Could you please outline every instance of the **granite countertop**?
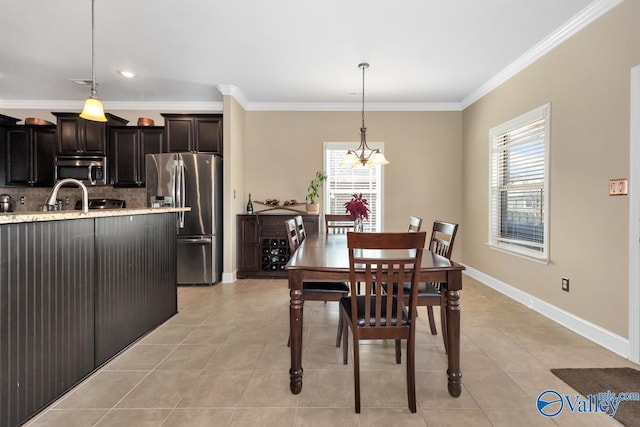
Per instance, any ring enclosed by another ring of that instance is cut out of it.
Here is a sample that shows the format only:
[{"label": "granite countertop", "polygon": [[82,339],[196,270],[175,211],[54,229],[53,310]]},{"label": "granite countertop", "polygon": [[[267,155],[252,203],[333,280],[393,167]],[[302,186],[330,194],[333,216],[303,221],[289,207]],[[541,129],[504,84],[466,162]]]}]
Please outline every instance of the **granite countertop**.
[{"label": "granite countertop", "polygon": [[120,216],[137,215],[191,211],[189,207],[184,208],[136,208],[114,209],[98,209],[90,210],[86,214],[79,210],[46,211],[16,212],[0,213],[0,224],[6,224],[30,222],[65,220],[94,218]]}]

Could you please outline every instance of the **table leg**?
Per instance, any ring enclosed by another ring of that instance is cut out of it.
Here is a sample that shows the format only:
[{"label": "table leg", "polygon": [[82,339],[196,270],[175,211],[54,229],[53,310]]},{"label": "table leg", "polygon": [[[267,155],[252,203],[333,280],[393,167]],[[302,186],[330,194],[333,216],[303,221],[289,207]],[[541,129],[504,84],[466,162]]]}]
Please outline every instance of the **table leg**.
[{"label": "table leg", "polygon": [[[462,374],[460,370],[460,305],[459,298],[461,293],[457,290],[450,290],[448,289],[446,293],[447,301],[446,309],[447,323],[448,357],[448,367],[447,371],[448,377],[448,389],[451,396],[458,397],[461,395],[461,378]],[[448,284],[453,289],[461,289],[461,272],[452,272],[449,277]]]},{"label": "table leg", "polygon": [[303,372],[301,360],[302,354],[302,336],[303,314],[302,285],[302,281],[299,275],[292,271],[289,274],[290,300],[290,332],[291,344],[290,349],[291,355],[290,382],[290,389],[293,394],[297,394],[301,392],[302,388],[302,374]]}]

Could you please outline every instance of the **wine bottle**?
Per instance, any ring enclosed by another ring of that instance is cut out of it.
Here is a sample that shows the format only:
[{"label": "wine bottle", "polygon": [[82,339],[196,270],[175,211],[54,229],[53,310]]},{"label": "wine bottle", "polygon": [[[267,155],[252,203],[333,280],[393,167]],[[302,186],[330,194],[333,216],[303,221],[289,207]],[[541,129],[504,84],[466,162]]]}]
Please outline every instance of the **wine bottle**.
[{"label": "wine bottle", "polygon": [[249,214],[253,214],[253,206],[251,198],[251,194],[249,192],[248,204],[247,202],[246,213]]}]

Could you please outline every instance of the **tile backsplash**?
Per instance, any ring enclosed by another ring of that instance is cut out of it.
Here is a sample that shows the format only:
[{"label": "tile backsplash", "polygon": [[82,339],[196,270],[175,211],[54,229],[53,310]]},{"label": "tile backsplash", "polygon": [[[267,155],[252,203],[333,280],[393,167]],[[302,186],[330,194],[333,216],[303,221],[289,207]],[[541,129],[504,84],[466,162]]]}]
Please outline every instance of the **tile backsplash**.
[{"label": "tile backsplash", "polygon": [[[44,204],[50,193],[52,188],[4,187],[0,189],[0,194],[9,194],[14,202],[14,211],[18,212],[35,211]],[[147,206],[146,199],[146,188],[116,188],[109,186],[101,186],[99,187],[88,187],[88,192],[89,198],[102,198],[125,199],[127,208],[139,208]],[[58,193],[57,198],[63,200],[63,210],[74,209],[76,201],[81,199],[81,189],[73,187],[62,187]],[[24,204],[21,204],[20,197],[24,197]]]}]

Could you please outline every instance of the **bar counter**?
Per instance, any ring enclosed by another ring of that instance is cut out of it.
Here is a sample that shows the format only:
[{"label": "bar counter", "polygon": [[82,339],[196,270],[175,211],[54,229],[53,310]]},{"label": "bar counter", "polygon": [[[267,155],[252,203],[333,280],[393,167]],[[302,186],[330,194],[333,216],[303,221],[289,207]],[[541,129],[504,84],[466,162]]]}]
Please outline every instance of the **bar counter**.
[{"label": "bar counter", "polygon": [[32,212],[0,213],[0,425],[11,427],[20,425],[131,344],[177,313],[176,261],[177,231],[177,216],[184,208],[136,208],[108,210]]},{"label": "bar counter", "polygon": [[11,224],[29,222],[56,221],[62,220],[96,218],[135,215],[140,215],[189,211],[191,208],[136,208],[114,209],[99,209],[91,210],[87,213],[77,210],[45,211],[6,212],[0,214],[0,224]]}]

